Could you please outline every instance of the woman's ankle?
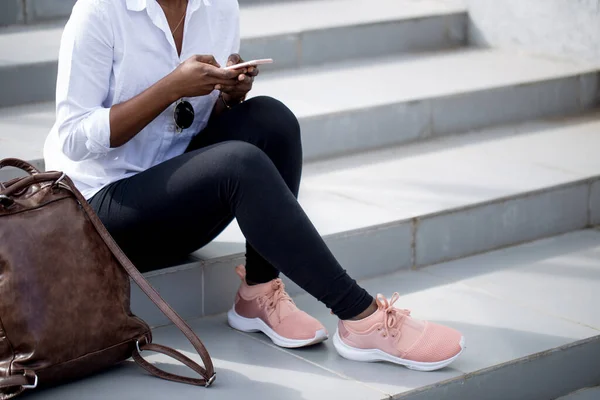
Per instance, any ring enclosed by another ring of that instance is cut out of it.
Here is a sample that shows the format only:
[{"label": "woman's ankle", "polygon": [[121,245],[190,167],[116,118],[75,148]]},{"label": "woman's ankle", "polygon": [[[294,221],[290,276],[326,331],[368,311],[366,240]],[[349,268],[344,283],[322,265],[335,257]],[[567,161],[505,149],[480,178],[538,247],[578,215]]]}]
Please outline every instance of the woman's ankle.
[{"label": "woman's ankle", "polygon": [[347,320],[351,321],[357,321],[368,317],[376,312],[378,308],[376,303],[374,299],[371,304],[362,312],[356,316]]}]

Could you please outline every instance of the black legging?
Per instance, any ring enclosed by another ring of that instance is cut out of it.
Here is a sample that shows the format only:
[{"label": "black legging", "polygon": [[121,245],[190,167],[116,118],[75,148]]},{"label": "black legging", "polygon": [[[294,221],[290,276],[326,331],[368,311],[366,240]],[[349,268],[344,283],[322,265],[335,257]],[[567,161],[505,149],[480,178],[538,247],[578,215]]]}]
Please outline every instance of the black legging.
[{"label": "black legging", "polygon": [[143,172],[107,186],[91,199],[90,203],[126,254],[145,272],[184,257],[213,240],[235,217],[247,241],[246,259],[247,279],[255,283],[267,282],[277,277],[280,271],[328,307],[341,319],[353,318],[368,308],[373,298],[352,279],[338,263],[297,201],[302,167],[302,153],[299,124],[292,112],[280,102],[268,97],[258,97],[247,101],[224,113],[194,138],[186,153],[151,168]]}]

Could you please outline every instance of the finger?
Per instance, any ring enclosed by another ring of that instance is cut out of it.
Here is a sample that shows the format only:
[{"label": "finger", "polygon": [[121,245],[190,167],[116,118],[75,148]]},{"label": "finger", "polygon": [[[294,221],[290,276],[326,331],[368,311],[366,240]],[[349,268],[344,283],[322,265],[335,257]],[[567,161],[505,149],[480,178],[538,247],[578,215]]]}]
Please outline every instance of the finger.
[{"label": "finger", "polygon": [[252,83],[250,82],[245,83],[237,82],[235,83],[222,83],[218,84],[221,86],[221,91],[231,94],[237,93],[241,95],[242,95],[249,92],[252,88]]},{"label": "finger", "polygon": [[252,77],[256,77],[259,73],[259,69],[255,67],[252,67],[248,69],[248,71],[247,75],[251,76]]},{"label": "finger", "polygon": [[235,94],[243,94],[244,92],[240,90],[238,86],[236,85],[216,85],[221,87],[219,89],[221,92],[234,95]]},{"label": "finger", "polygon": [[197,57],[196,55],[196,60],[203,63],[207,64],[212,65],[217,68],[220,68],[220,65],[212,55],[198,55]]},{"label": "finger", "polygon": [[213,78],[222,81],[237,80],[239,75],[241,75],[243,71],[237,70],[228,70],[220,68],[210,68],[208,71],[208,75]]},{"label": "finger", "polygon": [[249,75],[250,74],[243,74],[238,77],[238,81],[241,83],[248,82],[252,82],[254,81],[254,77]]},{"label": "finger", "polygon": [[227,66],[229,66],[241,63],[243,61],[240,55],[236,53],[232,54],[231,54],[228,59]]}]

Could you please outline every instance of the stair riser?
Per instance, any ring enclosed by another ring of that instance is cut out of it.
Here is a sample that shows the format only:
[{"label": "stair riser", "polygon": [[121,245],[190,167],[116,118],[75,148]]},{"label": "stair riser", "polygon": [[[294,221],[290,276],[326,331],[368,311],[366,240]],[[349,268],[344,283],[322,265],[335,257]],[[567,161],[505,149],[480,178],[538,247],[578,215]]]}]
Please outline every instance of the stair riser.
[{"label": "stair riser", "polygon": [[[591,216],[600,214],[599,188],[600,178],[556,187],[459,209],[451,210],[419,218],[356,231],[350,234],[334,235],[324,238],[340,262],[355,279],[363,279],[405,269],[422,267],[428,265],[585,228],[591,224]],[[190,318],[221,313],[230,308],[240,281],[232,269],[244,261],[243,254],[235,254],[230,256],[191,264],[148,274],[149,279],[184,317]],[[132,297],[133,311],[153,325],[161,325],[167,322],[150,302],[134,286]],[[290,294],[295,295],[302,291],[296,285],[285,279]]]},{"label": "stair riser", "polygon": [[519,122],[550,116],[576,114],[592,108],[600,102],[598,72],[528,84],[494,88],[448,96],[381,106],[376,108],[351,111],[301,119],[305,159],[318,159],[346,153],[395,145],[431,137],[464,132],[496,125]]},{"label": "stair riser", "polygon": [[56,62],[46,62],[33,64],[14,66],[0,66],[0,87],[2,87],[0,94],[0,107],[7,107],[35,102],[51,101],[55,99],[57,72],[58,66]]},{"label": "stair riser", "polygon": [[445,49],[466,45],[466,34],[467,18],[466,13],[459,13],[404,20],[309,31],[294,34],[244,39],[241,50],[247,59],[271,57],[277,61],[272,67],[263,67],[263,70],[309,66],[352,59],[378,57],[404,53]]},{"label": "stair riser", "polygon": [[0,26],[10,25],[24,22],[23,3],[19,0],[4,0],[0,6]]},{"label": "stair riser", "polygon": [[[295,34],[242,39],[242,54],[245,59],[252,59],[270,57],[275,59],[275,65],[260,67],[264,72],[285,68],[292,68],[358,58],[385,56],[399,53],[451,48],[465,44],[467,22],[465,13],[459,13],[408,20],[303,32]],[[0,66],[0,87],[7,89],[0,91],[0,107],[12,106],[36,102],[51,101],[55,96],[57,61],[43,63],[13,66]]]},{"label": "stair riser", "polygon": [[28,24],[46,20],[61,18],[65,18],[69,16],[76,0],[2,0],[2,4],[0,4],[0,26],[28,23]]},{"label": "stair riser", "polygon": [[467,399],[508,400],[537,399],[554,399],[583,387],[594,386],[600,384],[600,370],[597,365],[600,358],[600,335],[558,348],[526,357],[497,366],[482,370],[450,381],[446,383],[422,388],[415,391],[393,397],[394,399],[411,400],[442,399],[452,400]]},{"label": "stair riser", "polygon": [[590,218],[592,225],[600,225],[600,181],[596,181],[598,182],[593,183],[590,190]]}]

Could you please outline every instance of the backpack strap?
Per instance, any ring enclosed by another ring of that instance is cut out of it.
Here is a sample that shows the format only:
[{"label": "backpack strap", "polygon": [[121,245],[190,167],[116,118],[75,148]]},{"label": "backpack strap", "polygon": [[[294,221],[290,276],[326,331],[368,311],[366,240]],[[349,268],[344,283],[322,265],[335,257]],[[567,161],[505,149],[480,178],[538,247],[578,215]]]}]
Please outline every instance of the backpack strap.
[{"label": "backpack strap", "polygon": [[[53,181],[62,188],[68,188],[77,200],[102,239],[118,261],[128,274],[141,289],[173,324],[183,333],[193,346],[204,363],[204,367],[177,351],[168,347],[150,343],[146,337],[139,338],[132,356],[136,363],[157,377],[182,383],[208,387],[214,382],[216,375],[210,355],[199,338],[182,318],[168,305],[160,295],[149,283],[137,269],[120,248],[106,229],[99,218],[83,196],[77,189],[71,179],[60,172],[48,172],[42,173],[29,164],[15,159],[5,159],[0,162],[0,168],[7,166],[12,166],[20,168],[28,172],[30,176],[20,180],[13,185],[0,191],[0,197],[9,199],[10,195],[32,184]],[[166,372],[156,367],[144,359],[140,353],[145,350],[162,353],[184,364],[199,374],[202,378],[190,378]],[[26,389],[35,387],[38,383],[34,372],[26,371],[24,375],[14,375],[7,377],[0,377],[0,400],[5,400],[16,396]]]},{"label": "backpack strap", "polygon": [[[123,252],[106,229],[99,218],[86,200],[76,188],[70,178],[65,177],[63,181],[71,190],[101,237],[116,258],[128,274],[140,288],[171,322],[175,324],[191,343],[204,363],[204,368],[181,353],[168,347],[145,342],[145,338],[140,338],[133,353],[133,358],[137,364],[155,376],[172,381],[208,387],[214,382],[216,375],[210,355],[201,341],[189,326],[164,300],[160,295],[149,283]],[[199,379],[190,378],[169,373],[161,370],[151,364],[142,357],[140,353],[145,350],[161,353],[181,362],[199,374],[203,378]]]}]

